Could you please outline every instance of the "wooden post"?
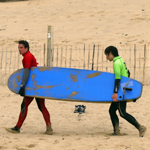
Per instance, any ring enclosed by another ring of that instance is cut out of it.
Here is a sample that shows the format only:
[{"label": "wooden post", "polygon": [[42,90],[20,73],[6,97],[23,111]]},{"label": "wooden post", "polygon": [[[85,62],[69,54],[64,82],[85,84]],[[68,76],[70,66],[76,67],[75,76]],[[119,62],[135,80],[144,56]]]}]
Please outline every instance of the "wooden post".
[{"label": "wooden post", "polygon": [[13,71],[15,71],[16,68],[15,67],[17,63],[16,64],[17,58],[16,57],[16,53],[19,53],[15,51],[15,54],[14,59],[15,57],[14,69]]},{"label": "wooden post", "polygon": [[75,52],[76,52],[75,59],[75,68],[79,68],[77,66],[78,59],[77,61],[77,47],[76,45]]},{"label": "wooden post", "polygon": [[129,58],[130,64],[130,71],[132,69],[131,58],[131,44],[130,46],[130,60]]},{"label": "wooden post", "polygon": [[102,72],[103,70],[103,60],[104,50],[103,49],[105,48],[102,48]]},{"label": "wooden post", "polygon": [[6,46],[6,52],[5,63],[5,67],[4,80],[4,84],[2,85],[6,85],[6,81],[7,69],[7,50],[8,50]]},{"label": "wooden post", "polygon": [[53,46],[53,26],[48,26],[47,42],[47,66],[52,67],[53,65],[53,55],[54,51]]},{"label": "wooden post", "polygon": [[138,70],[139,68],[138,75],[138,79],[140,82],[141,78],[141,49],[139,49],[139,65]]},{"label": "wooden post", "polygon": [[92,70],[94,70],[94,62],[95,50],[95,44],[94,44],[93,48],[93,52],[92,65]]},{"label": "wooden post", "polygon": [[0,82],[1,80],[0,84],[2,84],[2,66],[3,68],[2,64],[3,60],[2,62],[3,54],[3,47],[1,52],[2,52],[1,58],[0,69]]},{"label": "wooden post", "polygon": [[99,62],[99,44],[98,44],[97,57],[97,70],[98,72]]},{"label": "wooden post", "polygon": [[17,54],[18,58],[18,68],[19,70],[20,61],[19,60],[20,54],[19,53]]},{"label": "wooden post", "polygon": [[11,69],[11,65],[12,53],[12,47],[10,53],[10,57],[9,70],[9,76],[10,74]]},{"label": "wooden post", "polygon": [[146,43],[144,46],[144,58],[143,71],[143,83],[144,85],[145,77],[145,73],[146,75],[145,71],[146,59]]},{"label": "wooden post", "polygon": [[43,64],[45,68],[45,47],[46,47],[44,42],[44,55],[43,53],[44,57]]},{"label": "wooden post", "polygon": [[3,53],[3,48],[2,50],[1,60],[1,64],[0,69],[2,69],[2,65]]},{"label": "wooden post", "polygon": [[83,48],[84,52],[83,54],[84,56],[83,55],[84,60],[83,65],[83,69],[85,69],[85,43],[84,45],[84,50]]},{"label": "wooden post", "polygon": [[150,75],[149,70],[150,58],[150,44],[148,47],[148,59],[147,57],[148,63],[148,75],[147,73],[148,77],[148,83],[147,81],[148,85],[150,84],[149,81],[150,81],[149,78]]},{"label": "wooden post", "polygon": [[66,44],[65,56],[65,67],[67,67],[67,46]]},{"label": "wooden post", "polygon": [[61,63],[60,65],[62,68],[63,64],[62,66],[63,62],[63,48],[61,44],[61,60],[60,64]]},{"label": "wooden post", "polygon": [[136,44],[134,44],[134,78],[135,80],[136,68]]},{"label": "wooden post", "polygon": [[90,60],[90,45],[89,45],[88,58],[88,68],[89,70]]},{"label": "wooden post", "polygon": [[78,60],[79,58],[78,63],[79,63],[78,66],[79,64],[78,69],[80,68],[80,59],[81,61],[80,56],[81,51],[80,50],[80,45],[79,47],[79,55]]},{"label": "wooden post", "polygon": [[59,55],[58,50],[58,44],[57,46],[57,61],[56,65],[58,68],[58,61],[59,57],[58,59]]},{"label": "wooden post", "polygon": [[72,63],[71,64],[72,60],[72,46],[71,44],[70,53],[70,67],[71,69],[71,65]]}]

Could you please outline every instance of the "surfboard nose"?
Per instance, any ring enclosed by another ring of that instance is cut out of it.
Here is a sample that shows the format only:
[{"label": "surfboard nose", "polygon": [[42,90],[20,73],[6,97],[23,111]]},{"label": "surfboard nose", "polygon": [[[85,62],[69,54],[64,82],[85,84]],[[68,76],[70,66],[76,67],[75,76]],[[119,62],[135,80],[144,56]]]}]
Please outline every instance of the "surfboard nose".
[{"label": "surfboard nose", "polygon": [[18,70],[11,75],[8,80],[8,88],[13,92],[18,93],[20,88],[21,81],[22,77],[23,69],[20,69]]}]

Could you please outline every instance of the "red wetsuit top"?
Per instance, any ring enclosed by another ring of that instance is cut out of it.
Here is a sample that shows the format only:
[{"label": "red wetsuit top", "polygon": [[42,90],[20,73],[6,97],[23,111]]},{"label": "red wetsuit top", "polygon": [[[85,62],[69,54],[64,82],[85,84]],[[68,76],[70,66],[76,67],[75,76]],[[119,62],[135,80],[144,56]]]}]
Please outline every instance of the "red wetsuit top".
[{"label": "red wetsuit top", "polygon": [[22,61],[24,69],[25,68],[29,68],[30,69],[32,67],[37,67],[38,65],[38,63],[36,59],[33,54],[30,53],[30,51],[28,51],[22,56],[24,57]]}]

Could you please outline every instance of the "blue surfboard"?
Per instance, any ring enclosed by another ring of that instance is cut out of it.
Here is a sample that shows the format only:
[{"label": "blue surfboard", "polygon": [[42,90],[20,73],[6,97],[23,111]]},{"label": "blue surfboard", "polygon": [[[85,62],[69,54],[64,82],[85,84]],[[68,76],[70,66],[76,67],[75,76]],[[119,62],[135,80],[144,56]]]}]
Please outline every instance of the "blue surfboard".
[{"label": "blue surfboard", "polygon": [[[32,67],[30,73],[29,78],[25,88],[25,94],[26,96],[43,98],[49,99],[53,99],[74,101],[93,102],[112,102],[112,96],[114,89],[115,76],[111,73],[96,71],[91,70],[75,69],[71,68],[49,67]],[[142,93],[142,84],[136,80],[121,76],[121,80],[120,87],[118,93],[118,100],[121,101],[125,100],[127,101],[131,101],[131,100],[140,98]],[[20,69],[15,72],[11,74],[8,80],[8,86],[11,91],[15,93],[18,93],[22,79],[24,69]]]}]

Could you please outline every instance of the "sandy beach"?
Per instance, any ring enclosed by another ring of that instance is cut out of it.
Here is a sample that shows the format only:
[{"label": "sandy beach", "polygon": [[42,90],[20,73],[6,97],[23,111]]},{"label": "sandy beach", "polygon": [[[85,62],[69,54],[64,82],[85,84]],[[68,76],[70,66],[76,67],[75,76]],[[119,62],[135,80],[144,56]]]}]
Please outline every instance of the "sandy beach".
[{"label": "sandy beach", "polygon": [[[0,46],[7,46],[16,45],[17,40],[24,39],[33,44],[42,44],[47,42],[47,26],[51,24],[54,28],[54,44],[66,44],[70,45],[87,44],[99,44],[105,47],[108,45],[131,45],[135,44],[139,45],[150,44],[149,38],[150,34],[150,1],[146,0],[139,1],[135,0],[130,1],[116,0],[94,0],[96,1],[89,0],[85,1],[77,0],[73,1],[69,0],[56,0],[58,1],[47,0],[7,1],[4,2],[0,1]],[[120,122],[120,129],[123,136],[112,136],[111,134],[113,130],[108,110],[109,110],[110,103],[82,103],[51,100],[46,99],[46,104],[51,116],[52,127],[54,131],[54,135],[44,135],[46,128],[42,114],[38,109],[35,101],[33,101],[29,107],[28,114],[19,134],[13,134],[6,131],[4,127],[14,127],[18,119],[22,97],[10,91],[7,86],[0,85],[0,120],[0,149],[13,150],[77,150],[81,149],[86,150],[150,150],[150,122],[150,107],[149,100],[150,86],[143,86],[143,92],[141,98],[136,103],[132,102],[128,102],[127,112],[133,115],[139,122],[147,127],[147,131],[144,137],[140,137],[137,129],[119,116]],[[80,105],[84,104],[86,107],[85,113],[81,114],[74,113],[75,105]]]},{"label": "sandy beach", "polygon": [[0,44],[12,44],[20,39],[24,39],[29,40],[36,43],[46,43],[47,39],[47,26],[50,25],[54,27],[54,43],[58,43],[77,44],[85,43],[107,45],[115,44],[115,45],[128,43],[129,44],[150,44],[149,39],[150,29],[149,22],[150,24],[149,8],[150,2],[147,0],[138,1],[134,0],[131,1],[127,0],[126,2],[118,0],[117,1],[111,0],[95,0],[94,2],[91,0],[83,1],[77,0],[73,1],[69,0],[59,0],[55,1],[49,0],[39,0],[17,1],[10,2],[8,0],[5,2],[0,2],[0,17],[1,21],[0,28]]},{"label": "sandy beach", "polygon": [[[125,149],[134,150],[149,150],[150,144],[149,142],[150,138],[150,134],[149,130],[150,126],[149,121],[150,121],[149,98],[149,94],[150,87],[145,86],[143,90],[143,95],[136,103],[132,102],[128,102],[127,112],[131,113],[141,124],[146,125],[148,129],[144,137],[139,137],[138,130],[131,125],[126,121],[120,117],[120,129],[123,136],[112,136],[111,134],[113,131],[108,111],[110,104],[102,103],[97,104],[95,103],[88,103],[66,102],[54,100],[46,100],[46,104],[51,116],[52,126],[54,131],[54,135],[43,135],[46,129],[45,124],[43,117],[41,113],[38,109],[35,101],[33,101],[29,107],[28,115],[22,127],[20,134],[13,134],[6,131],[4,127],[12,127],[16,124],[20,110],[20,105],[22,101],[21,97],[9,91],[9,89],[5,86],[0,86],[1,92],[1,96],[0,100],[1,104],[1,112],[0,119],[1,117],[0,130],[0,149],[19,150],[27,150],[31,149],[38,150],[44,149],[42,150],[76,150],[80,149],[89,150],[127,150]],[[79,115],[78,113],[74,113],[75,106],[80,104],[84,104],[86,107],[85,113]]]}]

